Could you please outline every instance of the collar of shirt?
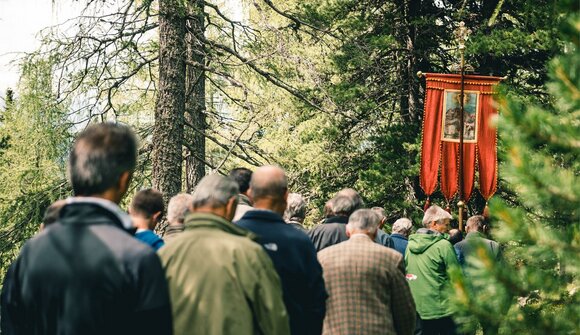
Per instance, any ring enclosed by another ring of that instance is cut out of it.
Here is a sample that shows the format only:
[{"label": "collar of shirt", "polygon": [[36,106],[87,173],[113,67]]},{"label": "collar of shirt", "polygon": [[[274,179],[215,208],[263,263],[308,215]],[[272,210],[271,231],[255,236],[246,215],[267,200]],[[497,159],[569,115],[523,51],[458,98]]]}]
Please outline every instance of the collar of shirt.
[{"label": "collar of shirt", "polygon": [[363,233],[353,233],[355,234],[351,234],[350,236],[351,240],[353,238],[365,238],[371,241],[372,241],[370,237],[367,235]]},{"label": "collar of shirt", "polygon": [[119,219],[122,224],[124,228],[128,230],[133,229],[132,221],[129,215],[121,209],[118,205],[113,202],[106,199],[94,197],[70,197],[66,199],[66,204],[90,204],[98,206],[107,210],[115,215]]},{"label": "collar of shirt", "polygon": [[139,233],[144,232],[149,230],[150,229],[146,229],[140,228],[136,230],[136,234]]}]

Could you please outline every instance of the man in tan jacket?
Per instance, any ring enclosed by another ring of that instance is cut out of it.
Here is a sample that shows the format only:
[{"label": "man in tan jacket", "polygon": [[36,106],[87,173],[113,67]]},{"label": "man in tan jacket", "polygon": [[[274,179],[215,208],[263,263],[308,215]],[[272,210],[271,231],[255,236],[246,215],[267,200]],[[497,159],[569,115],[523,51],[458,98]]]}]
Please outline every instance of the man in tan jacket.
[{"label": "man in tan jacket", "polygon": [[415,328],[415,305],[404,273],[403,258],[401,254],[394,250],[383,246],[374,242],[380,219],[376,213],[369,209],[359,209],[350,216],[346,229],[349,240],[326,248],[317,254],[323,269],[323,273],[328,294],[327,309],[323,327],[323,334],[343,335],[356,334],[388,334],[411,335]]},{"label": "man in tan jacket", "polygon": [[174,334],[237,335],[270,334],[285,335],[290,333],[288,315],[283,301],[280,280],[269,257],[258,243],[253,242],[251,233],[231,223],[237,204],[238,186],[232,179],[215,174],[207,176],[200,181],[193,195],[192,213],[185,218],[185,230],[159,251],[169,286],[174,325]]}]

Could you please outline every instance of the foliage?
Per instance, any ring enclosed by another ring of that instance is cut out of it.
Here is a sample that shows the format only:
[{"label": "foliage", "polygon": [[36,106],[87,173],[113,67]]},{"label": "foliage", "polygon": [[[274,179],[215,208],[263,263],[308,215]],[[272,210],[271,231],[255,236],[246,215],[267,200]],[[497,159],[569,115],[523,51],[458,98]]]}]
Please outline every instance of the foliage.
[{"label": "foliage", "polygon": [[491,207],[495,228],[494,237],[506,246],[504,263],[496,264],[482,249],[478,253],[479,258],[473,268],[468,269],[468,280],[456,279],[455,286],[463,321],[478,319],[482,323],[499,326],[500,333],[555,334],[575,334],[578,330],[580,310],[580,264],[578,256],[580,249],[580,145],[578,141],[580,133],[580,46],[578,39],[580,32],[580,17],[577,3],[571,3],[561,9],[567,15],[561,31],[567,42],[564,54],[553,59],[549,66],[549,80],[547,87],[552,104],[546,105],[527,103],[516,94],[507,93],[501,101],[502,115],[498,122],[500,133],[506,149],[505,155],[504,174],[519,196],[522,206],[514,207],[499,199],[494,200]]}]

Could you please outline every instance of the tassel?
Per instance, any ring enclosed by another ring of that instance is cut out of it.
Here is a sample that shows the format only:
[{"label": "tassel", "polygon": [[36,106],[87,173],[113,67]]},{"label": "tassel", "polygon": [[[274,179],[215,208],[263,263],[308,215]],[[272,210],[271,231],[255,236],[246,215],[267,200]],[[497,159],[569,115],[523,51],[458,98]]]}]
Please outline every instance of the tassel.
[{"label": "tassel", "polygon": [[485,218],[487,220],[489,220],[490,216],[489,207],[488,208],[488,204],[486,201],[486,204],[482,214]]},{"label": "tassel", "polygon": [[451,213],[451,211],[449,203],[447,203],[447,205],[445,209],[445,211],[448,211],[446,212]]},{"label": "tassel", "polygon": [[430,201],[430,197],[427,197],[427,199],[424,206],[424,211],[425,211],[429,208],[431,204]]}]

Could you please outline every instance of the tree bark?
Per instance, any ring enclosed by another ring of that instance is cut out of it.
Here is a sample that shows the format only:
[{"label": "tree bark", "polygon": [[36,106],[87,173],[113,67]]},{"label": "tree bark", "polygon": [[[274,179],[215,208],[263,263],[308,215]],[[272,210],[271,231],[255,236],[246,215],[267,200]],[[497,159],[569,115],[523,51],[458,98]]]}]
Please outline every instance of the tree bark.
[{"label": "tree bark", "polygon": [[[185,120],[199,130],[205,131],[206,127],[205,104],[205,75],[204,64],[206,60],[203,41],[205,28],[204,23],[204,2],[201,0],[190,0],[189,5],[190,16],[187,21],[187,54],[186,87],[187,93],[185,103]],[[185,148],[186,156],[185,160],[186,172],[186,191],[191,192],[205,174],[205,136],[191,129],[186,129],[185,134],[185,140],[189,145]]]},{"label": "tree bark", "polygon": [[182,151],[185,99],[185,10],[180,0],[159,0],[159,72],[158,95],[156,103],[155,118],[152,141],[152,167],[153,187],[163,193],[164,199],[167,204],[169,198],[181,191],[182,163]]}]

